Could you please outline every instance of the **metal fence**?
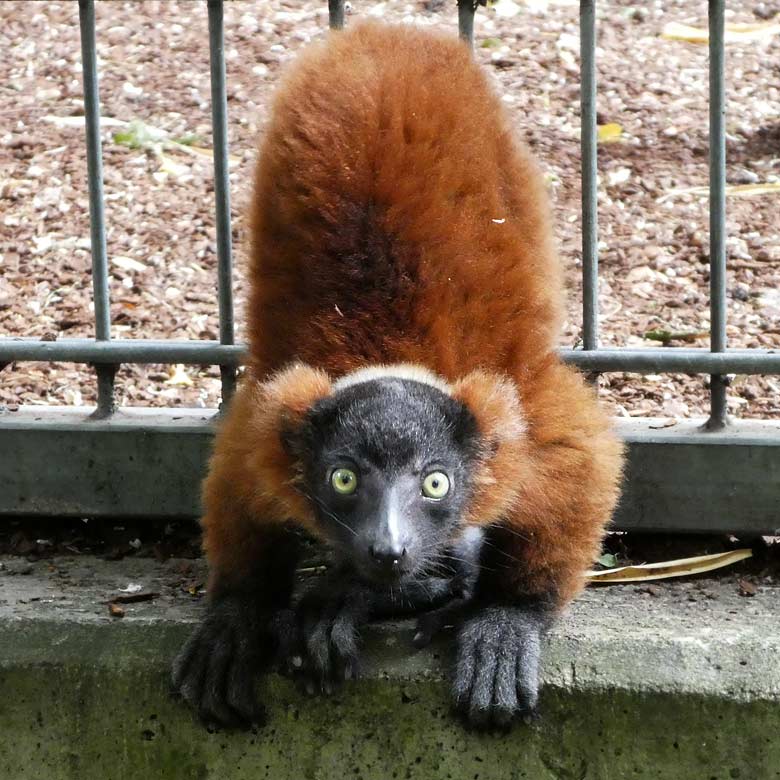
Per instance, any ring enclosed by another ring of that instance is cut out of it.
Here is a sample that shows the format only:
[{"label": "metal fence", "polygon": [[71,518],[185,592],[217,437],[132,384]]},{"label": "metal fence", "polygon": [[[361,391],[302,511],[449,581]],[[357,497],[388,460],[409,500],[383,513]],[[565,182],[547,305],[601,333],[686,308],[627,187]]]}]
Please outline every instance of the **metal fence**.
[{"label": "metal fence", "polygon": [[[88,420],[80,410],[38,409],[0,415],[0,514],[135,515],[165,516],[198,514],[197,483],[203,470],[211,434],[207,415],[176,409],[176,418],[162,410],[114,409],[114,373],[122,363],[172,363],[220,365],[223,399],[230,398],[245,348],[234,343],[223,0],[208,0],[218,268],[219,342],[111,339],[103,191],[94,0],[79,0],[89,187],[95,338],[44,341],[22,338],[0,338],[0,367],[19,361],[83,362],[96,366],[98,407]],[[724,0],[709,0],[710,102],[710,349],[672,348],[644,349],[603,349],[599,348],[597,220],[596,26],[595,0],[581,0],[583,348],[562,351],[563,359],[589,373],[612,372],[710,374],[711,413],[706,423],[682,423],[671,431],[657,430],[645,421],[628,421],[618,426],[629,444],[630,455],[625,494],[617,521],[623,528],[773,532],[780,523],[775,513],[780,500],[780,425],[759,421],[727,422],[727,374],[780,374],[780,353],[762,349],[728,350],[726,340]],[[460,37],[473,46],[474,15],[480,0],[457,0]],[[331,28],[344,26],[345,0],[328,0]]]}]

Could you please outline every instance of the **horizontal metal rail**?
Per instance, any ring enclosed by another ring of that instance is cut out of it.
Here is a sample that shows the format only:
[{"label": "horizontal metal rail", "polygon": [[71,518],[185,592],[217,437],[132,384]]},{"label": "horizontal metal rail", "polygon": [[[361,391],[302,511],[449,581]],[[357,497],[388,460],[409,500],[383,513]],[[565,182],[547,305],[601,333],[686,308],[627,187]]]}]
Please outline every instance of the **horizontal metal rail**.
[{"label": "horizontal metal rail", "polygon": [[[215,341],[167,341],[117,339],[107,342],[88,339],[67,339],[52,341],[18,338],[0,339],[0,365],[18,361],[67,362],[101,364],[129,363],[133,364],[174,363],[238,367],[245,360],[247,352],[246,344],[225,345]],[[595,350],[561,349],[560,354],[566,362],[586,372],[608,372],[710,374],[780,374],[780,351],[756,349],[733,349],[722,352],[712,352],[703,348],[651,348],[645,349],[607,348]]]},{"label": "horizontal metal rail", "polygon": [[577,350],[561,350],[564,360],[586,372],[610,372],[623,371],[643,374],[652,373],[672,373],[695,374],[699,373],[722,374],[780,374],[780,351],[752,349],[741,350],[737,349],[714,353],[704,349],[671,348],[663,349],[621,349]]},{"label": "horizontal metal rail", "polygon": [[240,365],[246,353],[246,345],[226,345],[216,341],[136,340],[126,339],[103,342],[87,339],[71,339],[47,342],[21,338],[17,339],[0,339],[0,365],[16,361],[72,362],[79,363],[129,363],[134,364],[173,363],[230,366]]}]

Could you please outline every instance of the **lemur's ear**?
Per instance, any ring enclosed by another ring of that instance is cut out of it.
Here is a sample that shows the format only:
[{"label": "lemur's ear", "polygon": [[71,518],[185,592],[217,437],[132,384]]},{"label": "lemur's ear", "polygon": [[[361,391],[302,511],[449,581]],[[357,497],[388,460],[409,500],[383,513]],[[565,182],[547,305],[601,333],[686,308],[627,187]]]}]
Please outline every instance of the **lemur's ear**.
[{"label": "lemur's ear", "polygon": [[302,364],[294,364],[262,382],[256,380],[251,387],[251,413],[249,417],[251,430],[247,431],[248,439],[256,444],[249,456],[253,463],[253,472],[258,478],[257,489],[272,495],[279,507],[291,517],[307,518],[310,513],[309,505],[295,488],[300,474],[300,464],[291,443],[305,426],[306,415],[315,403],[331,393],[332,387],[330,379],[324,371]]},{"label": "lemur's ear", "polygon": [[316,401],[331,394],[331,380],[325,372],[302,363],[296,363],[275,374],[268,380],[258,386],[267,407],[276,409],[279,415],[292,425],[302,422],[306,414]]},{"label": "lemur's ear", "polygon": [[512,381],[505,377],[482,371],[474,371],[453,384],[452,393],[453,397],[465,405],[476,419],[479,432],[485,447],[492,451],[496,450],[503,442],[515,441],[525,433],[526,428],[516,387]]},{"label": "lemur's ear", "polygon": [[515,503],[521,491],[527,441],[525,420],[516,386],[509,378],[482,371],[474,371],[455,383],[452,389],[452,396],[466,407],[476,420],[480,446],[476,472],[472,474],[473,494],[469,505],[467,521],[477,523],[490,523],[502,519]]}]

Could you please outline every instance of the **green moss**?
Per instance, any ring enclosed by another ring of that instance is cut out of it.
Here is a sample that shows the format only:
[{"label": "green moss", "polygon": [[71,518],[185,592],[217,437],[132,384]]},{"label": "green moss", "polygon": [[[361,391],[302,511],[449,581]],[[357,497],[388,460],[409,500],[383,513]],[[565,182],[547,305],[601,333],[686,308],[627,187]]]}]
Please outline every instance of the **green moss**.
[{"label": "green moss", "polygon": [[313,780],[443,779],[622,780],[626,778],[777,780],[780,776],[780,704],[772,701],[737,702],[730,699],[632,693],[625,691],[583,692],[546,688],[542,703],[543,717],[537,724],[517,726],[510,734],[488,735],[465,732],[451,715],[445,684],[435,680],[402,681],[370,680],[356,682],[331,699],[303,699],[290,682],[273,676],[261,684],[261,694],[269,705],[270,725],[256,733],[207,733],[168,692],[167,663],[186,630],[160,630],[84,627],[76,637],[60,637],[61,654],[54,636],[43,646],[14,639],[18,654],[4,654],[12,639],[0,640],[0,734],[0,776],[5,780],[149,780],[153,778]]}]

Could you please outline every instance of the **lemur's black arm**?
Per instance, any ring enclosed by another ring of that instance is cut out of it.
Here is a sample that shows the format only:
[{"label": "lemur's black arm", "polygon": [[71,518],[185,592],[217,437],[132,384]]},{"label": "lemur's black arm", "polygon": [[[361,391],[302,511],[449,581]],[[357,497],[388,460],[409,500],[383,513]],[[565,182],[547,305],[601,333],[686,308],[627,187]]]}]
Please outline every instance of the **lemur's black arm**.
[{"label": "lemur's black arm", "polygon": [[194,708],[203,724],[245,728],[265,720],[264,708],[255,698],[253,682],[257,674],[270,666],[280,648],[289,645],[294,623],[290,606],[296,566],[300,553],[300,537],[294,528],[280,524],[270,524],[261,530],[253,529],[254,540],[264,539],[254,552],[256,563],[250,575],[237,580],[211,578],[205,616],[175,659],[172,674],[173,689]]}]

